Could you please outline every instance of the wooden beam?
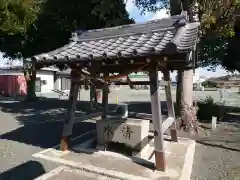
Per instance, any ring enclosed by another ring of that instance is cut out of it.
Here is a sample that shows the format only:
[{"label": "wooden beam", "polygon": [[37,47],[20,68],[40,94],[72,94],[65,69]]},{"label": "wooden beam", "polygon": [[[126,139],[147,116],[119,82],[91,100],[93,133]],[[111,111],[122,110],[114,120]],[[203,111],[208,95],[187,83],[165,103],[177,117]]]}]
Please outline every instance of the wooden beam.
[{"label": "wooden beam", "polygon": [[177,136],[177,131],[175,115],[174,104],[172,98],[171,82],[170,77],[170,73],[166,68],[163,72],[164,81],[168,83],[166,84],[165,88],[165,91],[167,104],[168,110],[168,116],[173,118],[173,121],[170,128],[170,132],[172,141],[178,142],[176,141],[178,141]]},{"label": "wooden beam", "polygon": [[163,121],[162,129],[163,133],[166,132],[167,129],[174,123],[175,119],[176,118],[170,117],[167,118],[167,119]]},{"label": "wooden beam", "polygon": [[73,129],[75,112],[77,101],[79,89],[80,86],[76,80],[79,78],[78,76],[74,75],[74,73],[72,70],[71,75],[71,87],[69,97],[69,103],[70,103],[68,108],[66,118],[64,122],[63,133],[62,132],[62,137],[60,145],[60,149],[63,151],[68,150],[69,148],[69,141],[71,134],[72,136],[72,131]]},{"label": "wooden beam", "polygon": [[129,77],[128,75],[127,78],[127,82],[130,88],[133,89],[134,89],[134,87],[130,78]]},{"label": "wooden beam", "polygon": [[156,170],[163,171],[167,170],[166,169],[165,159],[164,148],[164,144],[162,126],[162,121],[161,108],[159,96],[159,90],[158,71],[157,64],[153,62],[151,65],[151,69],[150,67],[149,72],[150,84],[151,100],[152,118],[153,122],[154,136],[155,158],[155,160]]},{"label": "wooden beam", "polygon": [[[128,70],[121,73],[117,75],[107,76],[104,77],[104,79],[98,78],[96,75],[96,68],[89,68],[90,72],[87,71],[83,69],[80,70],[81,74],[87,78],[88,78],[94,81],[99,81],[103,83],[105,83],[105,81],[115,81],[122,78],[126,77],[130,74],[136,72],[144,71],[142,70],[148,66],[148,64],[144,64],[139,67],[135,67],[134,69],[128,69]],[[104,71],[104,73],[108,73],[109,75],[109,71]]]}]

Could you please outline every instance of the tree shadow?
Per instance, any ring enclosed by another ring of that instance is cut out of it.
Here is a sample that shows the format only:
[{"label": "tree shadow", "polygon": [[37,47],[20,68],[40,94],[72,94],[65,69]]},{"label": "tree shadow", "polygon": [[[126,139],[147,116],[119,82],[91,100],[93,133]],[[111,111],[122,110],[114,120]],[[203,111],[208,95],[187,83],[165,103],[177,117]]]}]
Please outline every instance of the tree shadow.
[{"label": "tree shadow", "polygon": [[228,147],[221,144],[215,144],[209,143],[205,141],[203,141],[197,140],[196,142],[203,145],[208,146],[220,148],[231,151],[240,152],[240,149]]},{"label": "tree shadow", "polygon": [[[28,144],[39,147],[44,148],[49,148],[59,144],[61,139],[63,124],[62,122],[59,122],[55,123],[35,124],[29,124],[21,127],[10,132],[4,134],[0,136],[1,139],[16,141],[21,143]],[[80,135],[88,131],[90,131],[96,128],[95,123],[82,122],[74,125],[72,136],[73,137],[79,136]]]},{"label": "tree shadow", "polygon": [[[35,102],[31,102],[29,103],[17,101],[7,102],[9,101],[0,101],[1,111],[8,114],[11,118],[16,119],[19,123],[23,125],[19,128],[1,135],[0,138],[19,142],[36,146],[43,148],[48,148],[53,146],[59,144],[60,140],[62,134],[63,122],[65,118],[67,109],[71,103],[67,100],[49,99],[45,99]],[[85,132],[95,129],[95,123],[87,122],[79,122],[74,125],[72,137],[78,136]],[[81,101],[77,103],[76,114],[76,119],[80,117],[84,114],[101,111],[101,107],[95,111],[92,111],[86,107],[88,107],[88,102]],[[4,124],[4,118],[2,121]]]},{"label": "tree shadow", "polygon": [[0,180],[32,180],[42,175],[46,172],[42,164],[36,161],[29,161],[25,163],[8,170],[0,174]]},{"label": "tree shadow", "polygon": [[[35,102],[15,101],[0,101],[0,107],[2,112],[16,114],[20,116],[26,115],[39,114],[49,113],[52,114],[54,113],[58,115],[64,115],[64,112],[65,114],[68,107],[69,107],[71,102],[67,100],[61,100],[54,98],[45,98]],[[89,107],[89,103],[86,101],[81,101],[77,103],[76,110],[77,114],[80,113],[87,113],[92,111]]]},{"label": "tree shadow", "polygon": [[224,117],[222,121],[225,122],[240,122],[240,108],[232,107],[234,108],[230,109],[230,107],[227,108],[231,110],[226,111],[228,112],[226,112]]},{"label": "tree shadow", "polygon": [[[240,139],[240,136],[237,129],[240,129],[240,114],[239,116],[233,115],[234,116],[227,115],[225,114],[224,118],[221,120],[222,124],[220,124],[218,128],[217,126],[217,131],[212,131],[211,128],[207,128],[206,132],[207,131],[209,131],[215,133],[215,135],[211,134],[208,138],[204,140],[201,138],[206,135],[201,135],[201,132],[200,134],[196,136],[192,135],[191,136],[189,132],[183,132],[179,130],[178,132],[178,136],[193,139],[197,141],[200,144],[207,146],[215,147],[224,149],[232,151],[240,152],[240,150],[238,147],[238,139]],[[129,102],[129,111],[133,111],[139,113],[151,113],[151,103],[149,102]],[[240,112],[238,107],[228,106],[224,106],[225,112]],[[167,105],[166,101],[162,101],[161,104],[161,111],[163,115],[167,115]],[[234,131],[232,131],[228,130],[227,132],[221,129],[227,125],[233,127]],[[211,126],[211,119],[210,119],[206,121],[203,121],[207,123],[207,124]],[[221,136],[225,136],[225,139],[221,140]],[[211,109],[209,109],[208,112],[211,112]]]}]

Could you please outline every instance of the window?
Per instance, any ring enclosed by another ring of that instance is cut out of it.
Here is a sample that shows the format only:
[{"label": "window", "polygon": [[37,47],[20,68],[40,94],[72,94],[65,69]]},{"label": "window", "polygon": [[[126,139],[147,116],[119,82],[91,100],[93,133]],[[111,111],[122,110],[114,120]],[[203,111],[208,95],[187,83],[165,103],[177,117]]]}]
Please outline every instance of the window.
[{"label": "window", "polygon": [[41,87],[42,83],[41,78],[37,77],[36,76],[35,89],[36,92],[41,92]]}]

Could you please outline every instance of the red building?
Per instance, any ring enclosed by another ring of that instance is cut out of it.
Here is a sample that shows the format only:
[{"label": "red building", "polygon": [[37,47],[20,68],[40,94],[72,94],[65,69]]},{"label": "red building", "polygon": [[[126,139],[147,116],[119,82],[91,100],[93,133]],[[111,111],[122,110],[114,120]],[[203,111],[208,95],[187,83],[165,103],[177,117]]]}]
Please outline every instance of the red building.
[{"label": "red building", "polygon": [[27,89],[26,80],[25,82],[25,77],[22,75],[0,75],[0,92],[2,96],[12,96],[19,95],[23,96],[26,95]]}]

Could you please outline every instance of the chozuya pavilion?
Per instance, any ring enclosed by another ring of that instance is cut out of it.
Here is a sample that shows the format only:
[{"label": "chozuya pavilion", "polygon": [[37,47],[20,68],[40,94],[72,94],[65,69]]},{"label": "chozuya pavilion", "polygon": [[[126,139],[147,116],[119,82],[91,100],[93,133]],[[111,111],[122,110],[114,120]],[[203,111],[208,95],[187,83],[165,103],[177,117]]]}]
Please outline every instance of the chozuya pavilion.
[{"label": "chozuya pavilion", "polygon": [[[172,99],[171,96],[170,71],[187,68],[193,68],[194,64],[194,56],[193,56],[198,38],[199,23],[195,22],[189,24],[187,12],[164,19],[155,20],[140,24],[135,24],[99,29],[82,31],[80,30],[74,32],[69,44],[53,51],[34,56],[29,62],[38,69],[45,67],[54,65],[60,68],[66,67],[71,69],[71,88],[69,98],[71,105],[68,110],[64,124],[61,142],[61,150],[68,150],[69,140],[74,124],[74,117],[78,93],[82,77],[87,78],[91,80],[103,89],[103,121],[106,116],[108,109],[108,94],[107,89],[110,82],[126,76],[131,73],[143,71],[148,72],[150,81],[147,82],[150,86],[152,118],[154,134],[155,164],[156,170],[165,171],[165,158],[163,146],[163,133],[170,128],[171,137],[173,141],[177,141],[176,123]],[[159,84],[158,75],[158,71],[162,72],[164,76],[164,83],[166,91],[166,96],[168,108],[168,117],[164,122],[161,115],[160,100],[158,94]],[[114,73],[119,75],[110,75]]]}]

